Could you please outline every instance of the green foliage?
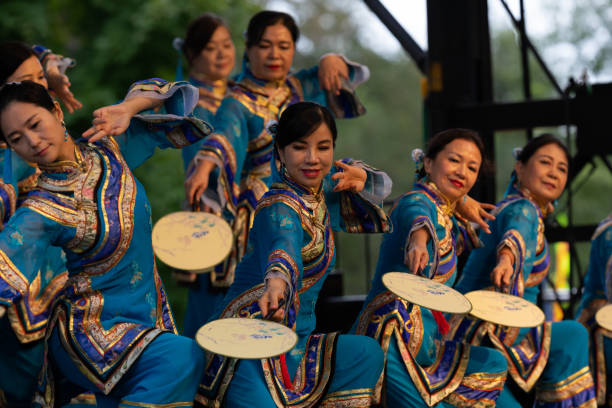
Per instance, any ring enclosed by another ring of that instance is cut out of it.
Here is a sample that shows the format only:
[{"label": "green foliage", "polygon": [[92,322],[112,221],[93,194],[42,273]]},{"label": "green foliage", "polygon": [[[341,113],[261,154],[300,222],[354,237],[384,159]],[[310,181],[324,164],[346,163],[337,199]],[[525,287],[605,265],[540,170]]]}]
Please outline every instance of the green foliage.
[{"label": "green foliage", "polygon": [[[227,19],[237,47],[237,61],[242,54],[242,34],[250,17],[264,5],[264,0],[194,0],[187,2],[164,0],[94,0],[86,1],[64,0],[4,0],[0,17],[0,38],[43,44],[62,54],[75,58],[79,64],[69,72],[74,93],[84,104],[84,108],[73,115],[67,115],[67,123],[75,134],[88,128],[93,109],[119,101],[134,80],[150,77],[174,78],[177,55],[171,44],[174,37],[183,36],[189,21],[206,11],[213,11]],[[369,66],[372,75],[369,81],[358,88],[358,95],[369,112],[362,118],[338,121],[339,133],[336,156],[358,158],[386,171],[394,181],[393,198],[409,190],[414,180],[414,167],[410,155],[411,149],[423,146],[421,76],[412,61],[403,54],[387,60],[361,44],[359,24],[351,15],[353,0],[326,1],[322,0],[290,0],[282,3],[297,18],[302,34],[294,64],[296,69],[312,66],[326,52],[342,52],[349,58]],[[179,151],[162,151],[135,172],[144,185],[152,205],[154,221],[166,214],[180,209],[184,199],[182,161]],[[364,293],[368,287],[368,277],[374,274],[381,236],[369,237],[369,269],[365,264],[366,237],[339,233],[338,238],[338,264],[344,272],[345,293]],[[520,60],[516,35],[510,31],[493,32],[492,42],[495,100],[514,101],[523,99],[520,72]],[[609,210],[609,198],[600,191],[609,191],[609,175],[599,162],[598,168],[577,195],[574,216],[578,223],[599,221]],[[510,149],[525,142],[525,132],[499,132],[496,137],[496,158],[498,197],[503,193],[513,164]],[[160,263],[159,268],[180,327],[186,303],[186,289],[178,287],[170,277],[168,269]],[[534,59],[530,58],[533,98],[547,98],[555,95]],[[588,32],[577,22],[565,32],[559,29],[558,38],[577,27],[575,40],[583,39]],[[601,58],[596,60],[593,69],[597,71],[610,56],[602,51]],[[589,0],[589,4],[602,3],[610,0]],[[552,129],[563,135],[563,129]],[[611,14],[600,13],[603,19]]]}]

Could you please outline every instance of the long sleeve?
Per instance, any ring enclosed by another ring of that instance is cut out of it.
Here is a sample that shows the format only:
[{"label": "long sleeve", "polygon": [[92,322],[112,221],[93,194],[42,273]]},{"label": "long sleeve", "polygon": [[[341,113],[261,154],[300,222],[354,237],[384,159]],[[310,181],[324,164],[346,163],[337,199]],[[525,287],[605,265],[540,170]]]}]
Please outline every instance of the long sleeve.
[{"label": "long sleeve", "polygon": [[[302,89],[304,100],[316,102],[331,109],[337,118],[351,118],[363,115],[365,110],[353,92],[343,92],[339,95],[334,95],[322,89],[318,79],[319,65],[312,68],[301,70],[293,75],[300,83]],[[320,58],[322,59],[330,55],[335,55],[343,59],[347,66],[349,73],[348,86],[353,89],[369,78],[370,74],[368,67],[350,60],[340,54],[326,54]]]},{"label": "long sleeve", "polygon": [[219,211],[223,208],[228,208],[232,213],[238,200],[240,180],[247,155],[249,140],[250,130],[258,127],[256,121],[262,119],[251,114],[245,105],[233,97],[226,97],[221,104],[215,115],[213,124],[214,128],[214,133],[205,139],[198,154],[194,157],[194,163],[203,160],[209,160],[216,164],[217,173],[213,183],[217,188],[215,192],[205,194],[208,198],[207,204]]},{"label": "long sleeve", "polygon": [[0,180],[0,230],[2,230],[5,225],[16,210],[17,194],[12,184],[6,184]]},{"label": "long sleeve", "polygon": [[584,284],[584,291],[577,312],[578,320],[584,323],[588,321],[596,312],[600,307],[612,300],[612,217],[608,217],[600,226],[596,231],[592,239],[590,252],[589,263]]},{"label": "long sleeve", "polygon": [[538,210],[532,204],[526,200],[519,200],[505,207],[497,217],[498,230],[501,236],[497,246],[497,254],[504,248],[508,248],[512,252],[514,259],[514,271],[511,280],[510,289],[510,293],[519,296],[523,296],[524,285],[531,272],[533,265],[537,243]]},{"label": "long sleeve", "polygon": [[[51,311],[50,306],[61,291],[67,276],[59,248],[51,247],[60,234],[60,225],[29,209],[19,208],[0,234],[0,304],[8,309],[8,315],[12,328],[20,341],[25,342],[36,340],[44,336],[47,320]],[[51,277],[50,273],[57,274]]]},{"label": "long sleeve", "polygon": [[127,130],[115,138],[129,167],[133,169],[139,166],[153,154],[156,148],[181,148],[197,142],[209,134],[212,130],[211,126],[205,122],[189,115],[197,102],[197,89],[185,82],[172,83],[157,79],[136,82],[128,92],[126,99],[139,96],[163,100],[164,104],[159,113],[141,113],[133,117]]},{"label": "long sleeve", "polygon": [[391,193],[392,181],[386,173],[371,167],[362,162],[349,159],[342,159],[345,163],[357,166],[365,170],[367,176],[364,188],[360,193],[344,192],[333,192],[334,182],[330,177],[340,171],[335,165],[323,181],[323,188],[326,196],[326,200],[332,221],[332,229],[339,230],[351,233],[378,233],[390,231],[391,225],[382,207],[382,201]]},{"label": "long sleeve", "polygon": [[[400,228],[400,236],[403,241],[403,255],[408,249],[411,236],[416,231],[423,228],[429,233],[429,239],[427,245],[429,260],[427,266],[418,273],[426,278],[433,278],[439,262],[440,245],[436,229],[438,223],[435,206],[426,196],[420,193],[408,195],[403,197],[393,211],[395,213],[394,220],[394,227]],[[409,271],[408,267],[402,263],[403,271]]]},{"label": "long sleeve", "polygon": [[288,326],[293,327],[299,308],[299,301],[297,294],[301,287],[303,267],[301,250],[303,243],[304,235],[299,214],[291,206],[292,202],[287,203],[273,196],[269,199],[264,198],[258,207],[254,220],[253,230],[256,231],[255,249],[258,255],[263,273],[262,280],[273,277],[280,277],[288,284],[288,295],[286,306]]}]

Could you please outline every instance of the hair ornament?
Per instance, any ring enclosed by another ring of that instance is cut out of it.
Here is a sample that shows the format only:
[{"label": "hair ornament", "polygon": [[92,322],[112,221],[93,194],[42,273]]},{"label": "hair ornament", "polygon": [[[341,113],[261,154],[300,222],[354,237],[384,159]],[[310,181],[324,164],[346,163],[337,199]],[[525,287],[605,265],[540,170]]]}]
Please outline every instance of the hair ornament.
[{"label": "hair ornament", "polygon": [[424,160],[425,155],[422,149],[418,148],[412,150],[411,155],[412,159],[415,163],[418,167],[418,165],[423,163],[423,158]]},{"label": "hair ornament", "polygon": [[512,150],[512,154],[515,159],[515,160],[519,160],[519,158],[522,152],[523,148],[521,147],[516,147]]},{"label": "hair ornament", "polygon": [[267,132],[273,136],[275,138],[276,138],[278,130],[278,121],[274,120],[270,120],[265,126]]},{"label": "hair ornament", "polygon": [[172,45],[174,49],[180,53],[182,52],[182,49],[185,41],[184,39],[179,37],[175,37],[172,42]]}]

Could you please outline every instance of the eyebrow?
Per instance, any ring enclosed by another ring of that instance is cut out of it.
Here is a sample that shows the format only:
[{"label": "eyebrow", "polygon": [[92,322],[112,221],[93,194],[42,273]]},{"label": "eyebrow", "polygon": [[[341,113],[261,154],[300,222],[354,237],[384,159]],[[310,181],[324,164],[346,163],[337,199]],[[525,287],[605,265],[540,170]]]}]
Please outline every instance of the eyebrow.
[{"label": "eyebrow", "polygon": [[[539,155],[538,153],[538,157],[542,157],[550,159],[550,160],[554,161],[554,158],[550,155],[544,153],[540,153]],[[559,161],[558,165],[559,164],[562,164],[566,166],[568,166],[568,163],[565,161]]]},{"label": "eyebrow", "polygon": [[[37,115],[37,113],[35,113],[27,119],[23,124],[24,125],[26,125],[32,121]],[[15,130],[6,135],[6,137],[7,139],[11,137],[13,135],[20,132],[18,131],[20,130]]]},{"label": "eyebrow", "polygon": [[[451,150],[450,154],[454,154],[458,156],[462,159],[464,159],[464,156],[459,153],[452,151]],[[476,160],[471,160],[467,162],[469,163],[467,164],[480,164],[480,162]]]},{"label": "eyebrow", "polygon": [[[271,44],[275,43],[272,40],[263,38],[261,39],[260,39],[259,43],[267,43]],[[281,40],[277,42],[279,43],[277,44],[286,45],[290,45],[292,42],[288,40]]]}]

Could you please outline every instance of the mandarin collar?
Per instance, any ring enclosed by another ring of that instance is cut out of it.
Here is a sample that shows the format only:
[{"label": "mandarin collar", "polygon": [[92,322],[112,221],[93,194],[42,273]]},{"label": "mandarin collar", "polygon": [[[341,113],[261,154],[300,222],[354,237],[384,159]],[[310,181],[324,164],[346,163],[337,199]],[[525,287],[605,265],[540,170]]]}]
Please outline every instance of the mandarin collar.
[{"label": "mandarin collar", "polygon": [[323,181],[321,184],[316,191],[315,191],[300,184],[289,176],[284,168],[280,173],[281,181],[286,184],[294,190],[300,197],[309,198],[314,198],[318,200],[322,197]]},{"label": "mandarin collar", "polygon": [[446,215],[450,217],[453,216],[456,205],[456,203],[451,203],[449,199],[440,191],[433,181],[426,178],[419,180],[416,184],[417,188],[421,189],[427,192],[433,198],[437,205],[442,211]]},{"label": "mandarin collar", "polygon": [[221,95],[225,95],[228,85],[228,79],[222,79],[213,81],[207,80],[202,81],[190,76],[188,82],[198,88],[205,89],[212,92],[216,94],[217,93]]},{"label": "mandarin collar", "polygon": [[546,206],[541,206],[530,191],[525,187],[514,184],[512,186],[511,193],[519,195],[524,198],[530,201],[538,210],[541,216],[545,218],[554,211],[554,204],[549,202]]},{"label": "mandarin collar", "polygon": [[57,161],[46,165],[40,164],[38,166],[42,173],[41,176],[50,179],[60,181],[69,181],[75,179],[87,171],[88,166],[83,153],[79,144],[75,144],[75,153],[76,161],[69,160]]}]

